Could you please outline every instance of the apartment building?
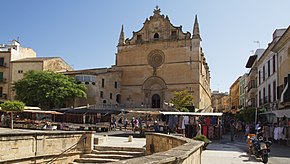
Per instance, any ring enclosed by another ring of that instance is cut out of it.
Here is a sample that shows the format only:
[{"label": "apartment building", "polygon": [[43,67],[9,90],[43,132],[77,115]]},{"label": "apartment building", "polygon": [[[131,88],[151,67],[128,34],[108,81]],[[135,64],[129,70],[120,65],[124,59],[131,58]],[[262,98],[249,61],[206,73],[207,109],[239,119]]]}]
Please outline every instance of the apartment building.
[{"label": "apartment building", "polygon": [[257,107],[258,97],[257,90],[258,84],[257,86],[258,80],[258,73],[257,62],[259,58],[264,53],[265,49],[257,49],[254,54],[255,55],[251,55],[248,60],[246,66],[246,68],[250,68],[249,69],[248,75],[246,79],[246,90],[247,94],[246,101],[246,106],[249,107]]},{"label": "apartment building", "polygon": [[246,72],[239,80],[239,95],[240,93],[239,97],[240,101],[239,99],[239,109],[244,109],[247,105],[247,100],[246,102],[247,97],[246,86],[247,86],[246,79],[248,78],[248,74]]},{"label": "apartment building", "polygon": [[258,108],[262,108],[267,111],[276,110],[277,108],[277,55],[273,52],[271,50],[276,43],[282,35],[286,30],[287,29],[276,29],[273,34],[273,38],[271,43],[269,43],[267,48],[263,53],[260,58],[259,57],[257,62],[258,76],[258,88],[257,92],[258,98]]},{"label": "apartment building", "polygon": [[287,29],[276,43],[271,49],[274,52],[277,59],[277,64],[278,66],[276,70],[277,77],[276,82],[277,88],[278,86],[277,93],[277,98],[279,103],[279,109],[289,109],[290,105],[290,91],[289,87],[290,79],[290,25]]},{"label": "apartment building", "polygon": [[211,93],[212,105],[212,107],[214,112],[226,112],[230,111],[230,98],[228,94],[228,92],[224,92],[214,91]]},{"label": "apartment building", "polygon": [[240,83],[241,75],[240,78],[239,76],[231,86],[230,89],[230,95],[229,93],[230,98],[230,102],[231,112],[234,113],[238,111],[239,111],[240,107],[239,108],[240,104]]},{"label": "apartment building", "polygon": [[10,64],[10,71],[11,77],[9,85],[10,91],[10,93],[8,99],[13,100],[15,96],[15,92],[12,90],[12,86],[13,82],[17,81],[23,78],[24,73],[33,70],[53,71],[54,72],[64,72],[73,70],[73,68],[65,62],[62,58],[58,57],[32,57],[34,58],[28,57],[30,58],[25,58],[17,60],[11,61]]},{"label": "apartment building", "polygon": [[25,48],[21,46],[19,42],[17,40],[13,40],[12,42],[11,40],[11,44],[0,44],[0,102],[3,102],[9,99],[11,94],[11,81],[12,77],[11,70],[12,72],[11,63],[12,61],[19,60],[25,58],[31,58],[36,57],[36,53],[33,49],[29,48]]},{"label": "apartment building", "polygon": [[10,44],[0,44],[0,102],[3,102],[7,100],[14,100],[15,93],[12,88],[13,82],[23,78],[23,74],[28,71],[33,70],[48,70],[57,72],[74,70],[73,68],[67,64],[64,60],[58,57],[39,57],[41,58],[36,57],[36,52],[32,48],[28,48],[22,47],[20,43],[16,40],[12,40]]}]

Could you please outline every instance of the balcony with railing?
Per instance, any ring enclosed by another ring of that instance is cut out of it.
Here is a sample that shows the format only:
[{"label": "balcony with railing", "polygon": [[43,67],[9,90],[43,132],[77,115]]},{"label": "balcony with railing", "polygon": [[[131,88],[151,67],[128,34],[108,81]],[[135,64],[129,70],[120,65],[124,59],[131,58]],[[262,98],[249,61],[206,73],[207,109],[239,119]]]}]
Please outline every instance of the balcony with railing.
[{"label": "balcony with railing", "polygon": [[257,90],[257,85],[256,80],[252,80],[247,84],[248,90],[247,91],[248,93],[252,92],[256,92]]},{"label": "balcony with railing", "polygon": [[290,90],[289,89],[284,93],[283,98],[283,102],[281,103],[287,106],[290,106]]}]

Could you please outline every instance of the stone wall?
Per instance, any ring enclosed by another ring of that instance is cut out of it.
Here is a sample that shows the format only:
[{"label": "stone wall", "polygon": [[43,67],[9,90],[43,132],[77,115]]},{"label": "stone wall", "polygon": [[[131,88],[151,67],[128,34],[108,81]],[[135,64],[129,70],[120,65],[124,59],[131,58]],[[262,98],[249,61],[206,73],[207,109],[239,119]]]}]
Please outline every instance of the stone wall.
[{"label": "stone wall", "polygon": [[201,157],[202,147],[204,143],[199,141],[195,141],[191,139],[180,137],[163,134],[157,133],[146,133],[146,152],[147,156],[140,157],[118,162],[113,162],[109,164],[124,164],[122,163],[131,164],[141,163],[144,164],[151,164],[155,163],[162,164],[201,164]]},{"label": "stone wall", "polygon": [[184,144],[186,143],[186,141],[181,139],[178,137],[171,136],[164,134],[159,134],[155,135],[152,133],[148,133],[150,134],[146,134],[146,155],[149,155],[154,153],[163,152],[171,149]]},{"label": "stone wall", "polygon": [[93,149],[93,132],[28,132],[24,133],[18,133],[0,134],[0,163],[40,163],[52,160],[54,157],[59,156],[54,163],[67,163],[72,162],[75,158],[79,158],[79,155],[83,153],[90,153]]}]

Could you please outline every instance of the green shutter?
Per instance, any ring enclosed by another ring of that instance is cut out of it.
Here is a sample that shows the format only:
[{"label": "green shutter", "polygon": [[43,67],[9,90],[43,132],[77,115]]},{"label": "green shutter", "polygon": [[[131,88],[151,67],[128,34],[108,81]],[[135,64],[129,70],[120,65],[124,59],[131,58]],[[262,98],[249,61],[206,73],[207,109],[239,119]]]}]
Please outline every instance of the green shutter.
[{"label": "green shutter", "polygon": [[3,72],[0,72],[0,81],[3,82]]},{"label": "green shutter", "polygon": [[4,66],[4,58],[0,58],[0,66]]}]

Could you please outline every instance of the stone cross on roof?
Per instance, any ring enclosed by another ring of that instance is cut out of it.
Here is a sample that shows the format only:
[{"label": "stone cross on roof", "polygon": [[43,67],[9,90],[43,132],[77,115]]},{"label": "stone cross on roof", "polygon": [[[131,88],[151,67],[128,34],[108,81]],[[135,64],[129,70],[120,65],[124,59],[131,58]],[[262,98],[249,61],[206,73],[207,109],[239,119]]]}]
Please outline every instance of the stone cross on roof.
[{"label": "stone cross on roof", "polygon": [[160,11],[161,13],[159,6],[157,5],[154,10],[153,12],[155,16],[156,14],[159,15],[160,15]]}]

